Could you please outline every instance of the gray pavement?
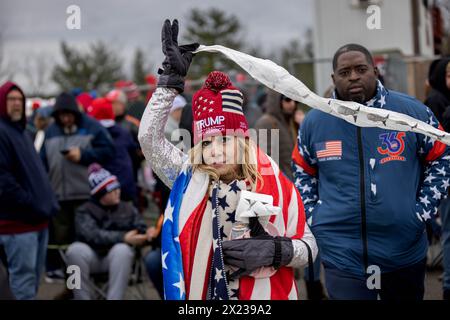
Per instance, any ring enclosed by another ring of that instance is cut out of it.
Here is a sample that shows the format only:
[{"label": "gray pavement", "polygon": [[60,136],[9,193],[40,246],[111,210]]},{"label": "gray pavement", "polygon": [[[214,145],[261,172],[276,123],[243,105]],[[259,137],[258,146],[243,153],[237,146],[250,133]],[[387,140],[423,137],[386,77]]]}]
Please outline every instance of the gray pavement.
[{"label": "gray pavement", "polygon": [[[145,274],[143,283],[137,286],[130,286],[127,291],[125,296],[125,300],[134,300],[138,299],[153,300],[159,300],[159,296],[153,285]],[[442,272],[441,270],[428,271],[426,276],[425,291],[425,300],[442,300],[442,283],[440,279]],[[64,283],[61,282],[57,283],[46,283],[43,278],[37,297],[40,300],[49,300],[54,299],[55,296],[64,290]],[[306,300],[306,289],[304,281],[301,279],[297,282],[300,295],[300,300]],[[142,295],[138,294],[141,291]]]}]

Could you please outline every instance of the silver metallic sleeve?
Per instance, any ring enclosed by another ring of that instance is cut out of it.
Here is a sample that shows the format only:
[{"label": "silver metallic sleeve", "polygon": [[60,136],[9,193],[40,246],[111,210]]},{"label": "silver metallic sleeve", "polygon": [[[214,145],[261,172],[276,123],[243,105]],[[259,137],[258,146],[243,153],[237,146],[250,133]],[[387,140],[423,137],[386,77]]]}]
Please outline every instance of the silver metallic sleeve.
[{"label": "silver metallic sleeve", "polygon": [[[304,266],[308,264],[308,251],[306,245],[302,241],[298,240],[292,240],[293,247],[294,251],[293,259],[291,261],[288,266],[291,267],[300,267]],[[303,234],[302,240],[306,242],[309,246],[311,250],[313,261],[315,260],[318,252],[318,249],[315,238],[309,228],[307,223],[305,223],[304,236]]]},{"label": "silver metallic sleeve", "polygon": [[138,138],[144,155],[146,159],[150,164],[152,169],[167,186],[171,188],[181,169],[182,165],[188,157],[184,153],[165,138],[164,131],[172,104],[177,94],[176,90],[168,88],[157,88],[151,98],[147,105],[140,124]]}]

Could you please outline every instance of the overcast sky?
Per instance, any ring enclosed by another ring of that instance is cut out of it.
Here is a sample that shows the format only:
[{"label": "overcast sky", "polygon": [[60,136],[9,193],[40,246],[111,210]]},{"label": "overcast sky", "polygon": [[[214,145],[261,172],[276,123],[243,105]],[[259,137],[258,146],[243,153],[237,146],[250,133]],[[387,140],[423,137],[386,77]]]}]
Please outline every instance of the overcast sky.
[{"label": "overcast sky", "polygon": [[[17,69],[27,69],[25,62],[29,56],[42,55],[48,56],[49,64],[60,61],[59,44],[61,40],[82,47],[96,40],[104,40],[124,57],[124,70],[129,71],[131,59],[136,48],[142,48],[155,69],[160,64],[162,57],[160,39],[160,29],[165,18],[179,18],[182,35],[190,9],[215,7],[238,17],[244,28],[243,36],[246,41],[263,49],[264,53],[268,53],[286,45],[292,39],[302,40],[306,31],[313,23],[313,7],[312,0],[284,0],[280,1],[266,0],[249,1],[239,0],[216,1],[208,0],[168,0],[164,1],[148,0],[104,0],[96,1],[74,0],[42,0],[36,1],[14,0],[1,0],[0,5],[0,27],[3,32],[4,55],[7,63]],[[81,30],[67,30],[66,21],[69,16],[66,12],[67,7],[73,4],[81,8]],[[26,71],[14,76],[24,87],[28,87]],[[31,61],[29,68],[33,68]]]}]

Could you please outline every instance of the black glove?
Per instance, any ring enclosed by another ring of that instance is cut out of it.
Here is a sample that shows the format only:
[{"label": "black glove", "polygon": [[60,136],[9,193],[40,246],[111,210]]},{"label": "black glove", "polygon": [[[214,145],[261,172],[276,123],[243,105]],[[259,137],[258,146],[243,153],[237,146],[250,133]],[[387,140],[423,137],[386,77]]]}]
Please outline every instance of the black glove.
[{"label": "black glove", "polygon": [[256,217],[250,217],[248,226],[250,230],[250,235],[252,238],[257,237],[261,239],[265,236],[266,237],[269,239],[273,238],[266,232],[264,228],[260,223],[258,218]]},{"label": "black glove", "polygon": [[239,270],[230,275],[230,280],[234,279],[240,276],[248,275],[260,267],[272,267],[276,268],[289,264],[293,257],[293,250],[292,239],[285,237],[272,237],[267,235],[263,235],[259,237],[232,240],[228,241],[224,241],[222,245],[225,264],[239,268]]},{"label": "black glove", "polygon": [[179,27],[176,18],[171,25],[170,20],[166,19],[163,26],[161,35],[162,43],[162,50],[165,56],[165,59],[162,64],[163,68],[158,70],[158,74],[160,74],[158,83],[158,87],[168,87],[177,89],[180,94],[184,89],[184,78],[186,75],[193,57],[192,51],[195,51],[199,46],[198,42],[182,46],[178,46],[178,42],[177,40]]}]

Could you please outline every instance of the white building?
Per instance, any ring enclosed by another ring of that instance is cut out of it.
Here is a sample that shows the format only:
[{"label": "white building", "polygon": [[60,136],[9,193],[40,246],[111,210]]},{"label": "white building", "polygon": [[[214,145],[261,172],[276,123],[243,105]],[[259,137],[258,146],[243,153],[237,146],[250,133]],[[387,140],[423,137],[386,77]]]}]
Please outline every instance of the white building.
[{"label": "white building", "polygon": [[[313,30],[314,60],[319,61],[314,64],[315,82],[315,91],[321,95],[332,83],[330,75],[332,71],[332,57],[338,48],[348,43],[356,43],[364,46],[376,54],[397,52],[400,57],[410,57],[432,59],[434,54],[431,16],[422,0],[315,0],[315,24]],[[404,82],[394,89],[411,92],[411,85],[405,73],[400,80]],[[405,66],[402,71],[410,73],[409,69]]]}]

